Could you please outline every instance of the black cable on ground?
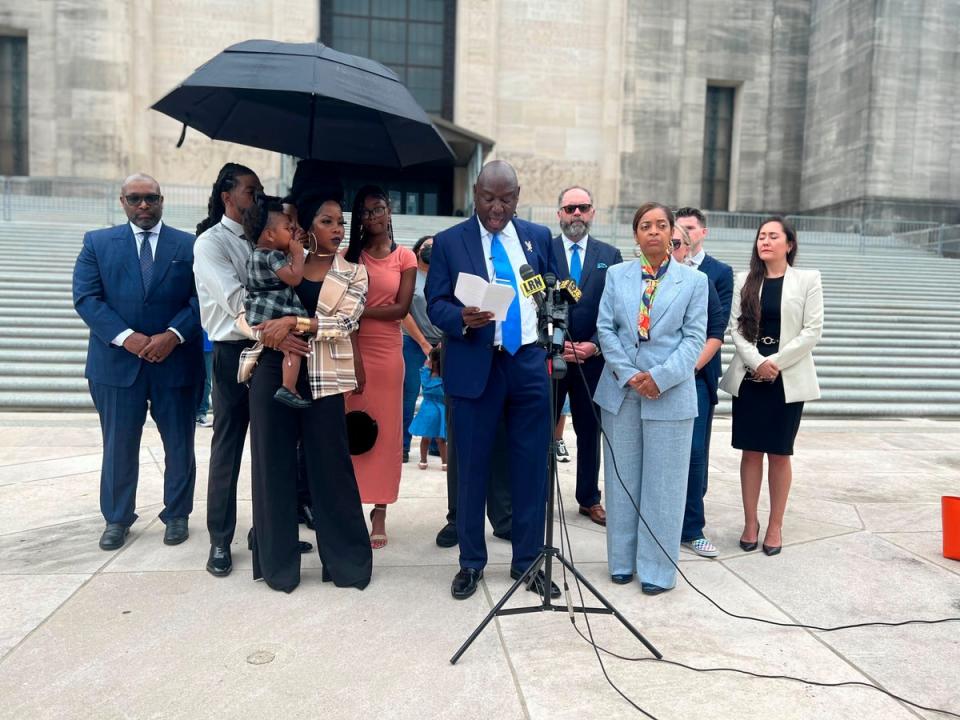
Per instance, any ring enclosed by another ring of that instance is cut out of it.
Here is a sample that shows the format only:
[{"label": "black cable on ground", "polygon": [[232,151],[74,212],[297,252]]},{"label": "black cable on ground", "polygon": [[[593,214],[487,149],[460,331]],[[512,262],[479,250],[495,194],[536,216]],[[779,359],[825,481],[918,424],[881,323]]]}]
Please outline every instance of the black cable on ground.
[{"label": "black cable on ground", "polygon": [[[902,697],[871,683],[860,681],[846,681],[830,683],[811,680],[788,675],[770,675],[734,668],[699,668],[675,661],[646,657],[633,658],[617,654],[597,644],[591,628],[588,613],[583,613],[588,635],[584,634],[577,625],[575,614],[572,610],[569,614],[572,625],[580,637],[592,647],[605,679],[616,692],[635,709],[647,717],[654,718],[652,714],[640,707],[619,688],[610,677],[601,657],[600,652],[625,661],[649,661],[660,662],[700,673],[727,672],[741,674],[760,679],[785,680],[820,687],[862,687],[871,689],[916,709],[943,714],[952,717],[960,718],[960,714],[947,710],[925,706]],[[661,544],[643,516],[637,503],[623,481],[618,468],[612,446],[603,429],[602,422],[595,408],[591,408],[601,433],[609,448],[614,471],[619,482],[641,520],[660,550],[668,559],[685,582],[696,592],[724,614],[737,619],[746,620],[783,627],[791,627],[828,632],[861,627],[895,627],[913,624],[935,624],[960,621],[959,617],[953,617],[930,620],[909,620],[897,622],[868,622],[829,627],[814,626],[800,623],[788,623],[738,614],[728,611],[693,584]],[[555,483],[560,517],[561,534],[561,547],[566,546],[570,563],[575,566],[558,475],[550,480]],[[561,563],[565,596],[569,608],[570,600],[566,569]],[[575,362],[581,380],[589,395],[589,386],[579,362]],[[578,579],[574,574],[574,580],[582,607],[584,604],[584,595]],[[565,330],[566,338],[572,342],[569,332]],[[555,425],[550,431],[555,433]]]}]

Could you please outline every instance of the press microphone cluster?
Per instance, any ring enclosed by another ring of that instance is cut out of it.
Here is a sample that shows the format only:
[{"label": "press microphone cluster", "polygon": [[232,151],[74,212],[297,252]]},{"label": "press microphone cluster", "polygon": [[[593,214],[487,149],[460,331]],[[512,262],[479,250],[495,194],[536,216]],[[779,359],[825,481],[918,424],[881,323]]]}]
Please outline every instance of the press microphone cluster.
[{"label": "press microphone cluster", "polygon": [[569,310],[569,304],[577,302],[581,298],[581,293],[575,282],[569,279],[559,280],[553,273],[537,274],[529,264],[524,264],[518,269],[521,278],[520,289],[524,297],[532,297],[537,305],[539,343],[550,352],[553,366],[553,376],[558,379],[564,377],[566,370],[566,364],[562,357]]}]

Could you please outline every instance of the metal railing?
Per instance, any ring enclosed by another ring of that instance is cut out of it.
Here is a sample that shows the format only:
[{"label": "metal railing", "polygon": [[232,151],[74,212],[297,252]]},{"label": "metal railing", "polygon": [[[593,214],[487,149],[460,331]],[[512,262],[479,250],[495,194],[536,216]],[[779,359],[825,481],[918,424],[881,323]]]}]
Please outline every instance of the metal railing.
[{"label": "metal railing", "polygon": [[[120,190],[118,181],[111,181],[77,178],[24,177],[0,176],[0,221],[74,222],[93,224],[114,225],[123,221],[125,216],[119,200]],[[211,190],[211,186],[162,185],[164,200],[164,219],[184,229],[190,229],[206,216],[208,202]],[[269,179],[263,182],[268,192],[278,192],[278,179]]]},{"label": "metal railing", "polygon": [[[119,202],[119,182],[78,178],[0,176],[0,221],[74,222],[92,225],[113,225],[124,221],[124,214]],[[927,222],[879,219],[861,220],[853,218],[790,215],[786,218],[801,233],[804,244],[839,245],[854,248],[863,253],[871,249],[894,248],[904,243],[921,247],[939,255],[960,256],[960,226]],[[180,228],[191,229],[206,215],[210,185],[163,185],[165,220]],[[711,240],[741,241],[751,238],[767,214],[719,212],[707,211],[706,216]],[[632,218],[635,208],[612,206],[598,208],[592,229],[595,235],[622,247],[633,245]],[[557,209],[552,206],[522,206],[517,210],[520,217],[558,229]],[[280,194],[282,181],[276,178],[263,181],[268,192]],[[438,218],[437,223],[422,225],[432,231],[451,224]],[[411,217],[410,236],[424,229]]]}]

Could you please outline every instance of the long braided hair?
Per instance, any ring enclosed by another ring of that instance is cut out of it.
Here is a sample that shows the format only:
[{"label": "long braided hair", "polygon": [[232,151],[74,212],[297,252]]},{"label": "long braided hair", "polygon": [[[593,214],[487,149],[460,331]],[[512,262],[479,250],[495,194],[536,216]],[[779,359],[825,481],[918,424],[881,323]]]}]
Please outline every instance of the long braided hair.
[{"label": "long braided hair", "polygon": [[231,191],[236,185],[239,177],[255,175],[254,171],[247,167],[236,163],[228,162],[220,170],[216,180],[212,187],[212,192],[208,204],[208,216],[197,225],[196,232],[197,237],[206,230],[220,222],[225,212],[225,207],[221,193]]},{"label": "long braided hair", "polygon": [[760,331],[761,309],[760,291],[766,274],[766,265],[759,257],[757,242],[761,230],[768,223],[775,222],[781,225],[787,241],[791,246],[786,255],[786,259],[789,266],[793,266],[798,251],[797,236],[795,229],[781,216],[773,216],[763,220],[758,227],[753,246],[748,273],[741,290],[740,303],[740,314],[737,320],[737,328],[744,339],[751,343],[756,343]]},{"label": "long braided hair", "polygon": [[[349,243],[344,257],[349,262],[356,263],[360,262],[360,255],[366,244],[367,240],[366,235],[363,229],[362,214],[365,210],[364,203],[370,197],[383,200],[390,210],[390,203],[389,196],[381,187],[373,185],[365,185],[358,190],[353,201],[350,224],[350,234]],[[391,241],[391,253],[396,247],[391,221],[388,225],[388,231]]]}]

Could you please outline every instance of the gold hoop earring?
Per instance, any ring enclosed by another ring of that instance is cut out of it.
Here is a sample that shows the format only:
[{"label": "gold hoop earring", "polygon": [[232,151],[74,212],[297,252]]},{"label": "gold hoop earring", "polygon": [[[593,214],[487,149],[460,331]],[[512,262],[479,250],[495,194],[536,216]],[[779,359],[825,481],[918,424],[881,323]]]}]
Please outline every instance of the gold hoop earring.
[{"label": "gold hoop earring", "polygon": [[307,232],[308,244],[307,251],[312,254],[316,254],[318,247],[318,242],[316,237],[312,231]]}]

